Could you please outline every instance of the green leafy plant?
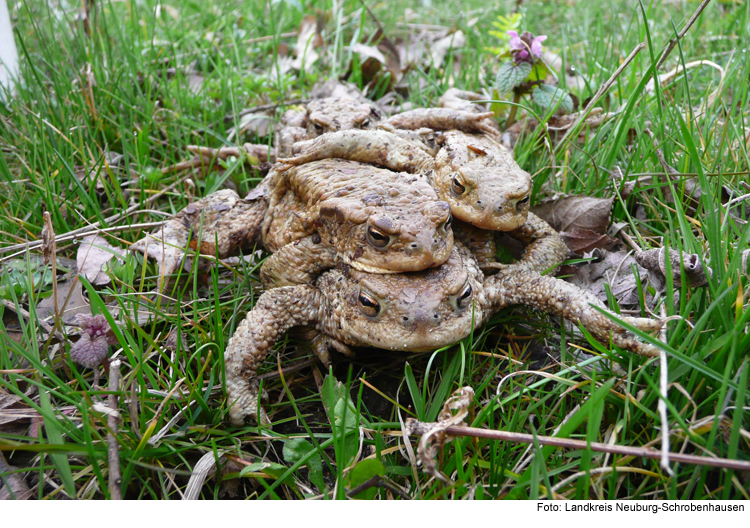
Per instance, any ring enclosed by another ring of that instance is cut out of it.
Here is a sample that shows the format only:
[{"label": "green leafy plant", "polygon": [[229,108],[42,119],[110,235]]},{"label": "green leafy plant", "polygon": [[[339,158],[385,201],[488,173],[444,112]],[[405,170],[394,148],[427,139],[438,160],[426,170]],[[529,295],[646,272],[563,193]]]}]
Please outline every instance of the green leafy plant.
[{"label": "green leafy plant", "polygon": [[501,96],[512,94],[514,103],[511,107],[509,116],[506,123],[506,128],[510,126],[515,122],[517,110],[522,97],[530,95],[534,103],[547,112],[558,108],[570,113],[573,109],[573,101],[567,93],[555,87],[543,84],[551,71],[542,59],[543,43],[547,38],[546,34],[537,36],[530,32],[526,31],[519,35],[515,29],[508,29],[503,39],[507,41],[507,50],[498,56],[510,59],[502,62],[495,78],[496,95]]}]

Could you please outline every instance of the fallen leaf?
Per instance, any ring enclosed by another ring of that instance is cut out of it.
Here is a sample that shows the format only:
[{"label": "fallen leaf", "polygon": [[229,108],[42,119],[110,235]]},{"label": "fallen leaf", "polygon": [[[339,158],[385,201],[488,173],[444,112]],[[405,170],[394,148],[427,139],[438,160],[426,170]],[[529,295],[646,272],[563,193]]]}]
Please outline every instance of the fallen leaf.
[{"label": "fallen leaf", "polygon": [[[62,322],[69,325],[74,324],[78,314],[91,314],[90,304],[83,294],[83,289],[81,281],[76,277],[71,278],[58,282],[58,303],[57,312],[61,314]],[[37,306],[37,315],[41,320],[51,323],[56,310],[55,309],[53,295],[41,300]]]},{"label": "fallen leaf", "polygon": [[533,212],[549,223],[553,228],[559,232],[571,250],[580,254],[598,247],[613,247],[614,241],[606,235],[607,229],[610,221],[613,198],[596,198],[585,196],[568,196],[548,200],[532,208]]},{"label": "fallen leaf", "polygon": [[306,15],[301,22],[298,32],[297,42],[294,48],[294,52],[297,57],[291,62],[291,67],[297,70],[306,71],[318,60],[319,55],[315,49],[323,46],[323,40],[321,35],[318,30],[318,21],[314,15]]},{"label": "fallen leaf", "polygon": [[124,262],[126,252],[109,244],[106,239],[99,235],[91,235],[84,238],[79,246],[76,260],[78,268],[78,272],[84,276],[91,284],[99,286],[108,284],[110,281],[110,276],[106,273],[107,265],[111,259],[115,257]]},{"label": "fallen leaf", "polygon": [[571,251],[580,255],[592,251],[597,248],[612,249],[619,242],[611,238],[606,234],[598,233],[592,230],[583,228],[574,228],[570,231],[563,231],[559,232],[560,236]]},{"label": "fallen leaf", "polygon": [[657,272],[650,271],[639,265],[633,255],[625,251],[611,252],[599,249],[592,253],[597,260],[576,266],[576,271],[573,275],[566,278],[567,281],[580,287],[598,297],[602,302],[607,303],[608,299],[605,287],[606,283],[619,306],[625,309],[638,309],[640,305],[638,284],[633,271],[633,265],[637,269],[641,282],[641,289],[644,293],[646,304],[652,309],[655,293],[661,293],[665,291],[665,282],[662,276]]},{"label": "fallen leaf", "polygon": [[466,43],[466,38],[464,34],[460,29],[454,33],[436,41],[429,48],[430,55],[433,67],[440,67],[443,63],[448,52],[461,49]]}]

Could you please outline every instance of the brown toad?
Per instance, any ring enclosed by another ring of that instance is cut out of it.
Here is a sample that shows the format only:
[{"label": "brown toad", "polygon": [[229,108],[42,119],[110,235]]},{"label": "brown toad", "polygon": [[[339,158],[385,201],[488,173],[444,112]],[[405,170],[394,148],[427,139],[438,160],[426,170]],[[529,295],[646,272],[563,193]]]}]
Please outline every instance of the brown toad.
[{"label": "brown toad", "polygon": [[365,129],[380,119],[380,112],[371,104],[358,100],[342,97],[329,97],[320,99],[314,99],[305,105],[290,108],[283,114],[276,128],[275,144],[278,157],[285,157],[292,154],[292,146],[295,142],[313,138],[328,132],[339,130],[360,129]]},{"label": "brown toad", "polygon": [[[323,269],[340,260],[358,269],[380,273],[416,271],[442,264],[449,256],[453,245],[450,206],[438,198],[424,175],[395,172],[347,160],[321,160],[306,164],[273,170],[259,186],[253,196],[240,201],[232,191],[221,191],[190,205],[166,224],[170,231],[181,234],[173,240],[178,244],[186,244],[191,228],[194,232],[191,244],[205,254],[218,254],[221,258],[240,246],[260,242],[274,254],[265,265],[266,275],[283,275],[285,281],[300,282],[308,281]],[[144,250],[141,241],[134,248]]]},{"label": "brown toad", "polygon": [[[638,341],[620,326],[591,306],[602,306],[597,298],[573,285],[520,266],[505,266],[495,275],[485,278],[471,253],[457,242],[450,257],[442,266],[419,272],[386,275],[361,272],[341,263],[319,276],[313,283],[277,288],[266,291],[238,327],[225,350],[227,393],[227,404],[232,422],[239,426],[247,416],[268,424],[268,419],[262,408],[258,408],[258,369],[279,338],[292,327],[308,326],[336,341],[347,345],[416,352],[428,351],[449,345],[467,336],[499,310],[509,305],[520,304],[562,317],[584,327],[597,339],[640,354],[657,355],[659,349]],[[661,321],[623,316],[622,320],[644,331],[654,331],[662,325]]]}]

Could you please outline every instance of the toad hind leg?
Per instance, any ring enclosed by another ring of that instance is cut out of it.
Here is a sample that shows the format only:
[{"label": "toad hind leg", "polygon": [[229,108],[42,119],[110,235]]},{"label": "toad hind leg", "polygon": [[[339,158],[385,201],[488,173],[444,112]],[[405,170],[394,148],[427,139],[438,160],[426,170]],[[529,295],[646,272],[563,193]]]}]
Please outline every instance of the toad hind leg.
[{"label": "toad hind leg", "polygon": [[235,425],[241,425],[247,416],[254,418],[261,424],[269,424],[269,420],[263,409],[258,406],[258,395],[257,370],[278,339],[290,328],[301,325],[314,325],[318,320],[323,300],[318,290],[310,286],[301,286],[278,288],[265,292],[258,300],[255,306],[240,324],[229,342],[225,351],[227,402],[231,422]]},{"label": "toad hind leg", "polygon": [[[560,316],[587,329],[595,337],[607,344],[610,340],[617,346],[640,355],[655,356],[659,355],[659,349],[652,345],[640,342],[623,328],[591,306],[604,307],[598,298],[574,285],[552,277],[541,275],[534,271],[515,266],[500,269],[497,274],[487,278],[484,283],[486,295],[493,309],[486,312],[490,314],[500,309],[513,304],[522,304],[552,314]],[[619,317],[625,322],[645,332],[655,331],[663,325],[663,321],[654,319],[630,317]]]}]

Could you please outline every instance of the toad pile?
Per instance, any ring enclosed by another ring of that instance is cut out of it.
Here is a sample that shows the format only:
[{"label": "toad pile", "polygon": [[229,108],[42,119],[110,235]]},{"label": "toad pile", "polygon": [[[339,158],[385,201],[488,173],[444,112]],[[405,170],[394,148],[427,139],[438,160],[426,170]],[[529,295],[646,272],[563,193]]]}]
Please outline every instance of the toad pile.
[{"label": "toad pile", "polygon": [[[225,352],[227,400],[232,423],[241,424],[247,417],[269,424],[268,416],[258,405],[257,369],[278,340],[292,327],[302,327],[320,361],[330,364],[329,347],[350,355],[350,345],[415,352],[435,350],[464,338],[502,308],[518,303],[564,318],[585,328],[593,337],[639,354],[656,355],[659,349],[640,341],[600,311],[604,308],[596,297],[577,287],[543,273],[553,271],[567,257],[567,248],[552,227],[528,211],[532,180],[499,142],[499,133],[491,115],[466,105],[477,95],[451,89],[440,101],[441,107],[413,110],[382,119],[379,112],[364,102],[341,99],[319,100],[284,115],[276,135],[278,160],[265,178],[244,200],[231,191],[221,190],[187,207],[169,221],[173,229],[184,230],[186,240],[201,232],[201,241],[192,240],[203,253],[227,256],[244,246],[262,245],[272,253],[260,271],[265,291],[232,336]],[[525,253],[517,263],[506,265],[496,262],[495,234],[502,231],[526,244]],[[654,319],[622,317],[623,321],[647,333],[657,330],[663,323]]]}]

